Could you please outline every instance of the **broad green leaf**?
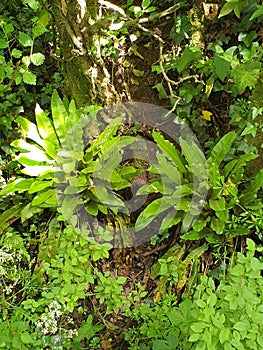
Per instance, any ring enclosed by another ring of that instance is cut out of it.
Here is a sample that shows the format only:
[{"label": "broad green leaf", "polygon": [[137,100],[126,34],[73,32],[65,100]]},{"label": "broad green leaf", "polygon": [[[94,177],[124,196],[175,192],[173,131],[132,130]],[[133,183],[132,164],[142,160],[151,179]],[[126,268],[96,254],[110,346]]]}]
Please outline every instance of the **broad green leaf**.
[{"label": "broad green leaf", "polygon": [[81,199],[77,196],[78,197],[69,196],[65,196],[65,197],[60,208],[60,211],[64,218],[64,220],[69,220],[73,215],[77,205],[81,203],[80,200]]},{"label": "broad green leaf", "polygon": [[185,141],[184,139],[180,138],[179,142],[182,149],[182,151],[186,159],[189,166],[189,169],[197,179],[201,181],[207,178],[208,177],[207,172],[206,158],[205,157],[203,153],[200,149],[193,141],[189,142]]},{"label": "broad green leaf", "polygon": [[98,214],[98,205],[97,203],[93,201],[89,201],[86,205],[85,207],[88,213],[93,216],[97,216]]},{"label": "broad green leaf", "polygon": [[[156,155],[158,160],[159,165],[162,172],[161,175],[163,174],[167,176],[167,177],[171,179],[174,185],[173,187],[173,189],[175,185],[180,185],[182,180],[181,177],[181,175],[177,168],[177,167],[174,166],[173,163],[169,162],[165,156],[164,155],[164,154],[157,153]],[[162,179],[164,182],[166,181],[162,178]]]},{"label": "broad green leaf", "polygon": [[[34,161],[35,160],[39,162],[47,162],[47,164],[50,160],[47,156],[45,152],[39,146],[31,144],[21,139],[19,140],[17,140],[13,141],[12,146],[13,146],[20,149],[21,152],[17,158],[20,159],[20,157],[24,157]],[[26,152],[22,151],[24,150],[28,151]]]},{"label": "broad green leaf", "polygon": [[31,335],[27,332],[23,332],[22,334],[21,332],[21,341],[25,344],[32,344],[34,341]]},{"label": "broad green leaf", "polygon": [[8,47],[8,43],[6,39],[2,39],[1,37],[0,42],[0,49],[4,49]]},{"label": "broad green leaf", "polygon": [[24,222],[33,216],[34,214],[39,213],[43,211],[43,209],[37,206],[35,207],[33,207],[31,203],[29,203],[22,209],[21,214],[21,219],[22,223]]},{"label": "broad green leaf", "polygon": [[156,89],[157,89],[158,93],[158,97],[161,101],[163,99],[167,99],[169,98],[166,92],[164,87],[163,87],[162,83],[159,83],[154,86],[152,87]]},{"label": "broad green leaf", "polygon": [[210,208],[217,212],[217,211],[221,211],[225,210],[225,200],[223,197],[219,199],[211,199],[209,200],[209,204]]},{"label": "broad green leaf", "polygon": [[6,39],[2,39],[1,37],[0,42],[0,49],[4,49],[8,47],[8,43]]},{"label": "broad green leaf", "polygon": [[250,324],[248,320],[243,320],[245,321],[240,321],[234,324],[233,327],[235,329],[241,332],[248,332],[246,331],[250,330],[251,325]]},{"label": "broad green leaf", "polygon": [[219,235],[224,233],[225,223],[226,222],[224,222],[219,219],[215,217],[213,217],[211,221],[211,226],[212,230],[214,230],[218,235],[219,233]]},{"label": "broad green leaf", "polygon": [[224,81],[226,77],[229,72],[231,67],[231,63],[227,60],[221,55],[219,54],[215,54],[213,61],[214,66],[215,70],[215,73],[220,80],[223,81]]},{"label": "broad green leaf", "polygon": [[[113,158],[112,155],[113,154],[121,154],[121,149],[135,142],[136,139],[134,137],[130,136],[117,136],[111,140],[105,141],[103,145],[101,147],[101,157],[102,159]],[[114,161],[114,159],[111,160]]]},{"label": "broad green leaf", "polygon": [[191,330],[192,330],[197,333],[203,333],[204,329],[207,327],[207,323],[203,322],[196,322],[198,323],[194,323],[190,326]]},{"label": "broad green leaf", "polygon": [[45,147],[44,147],[47,154],[49,156],[55,160],[57,159],[57,146],[58,146],[57,142],[57,138],[54,137],[54,138],[53,142],[50,142],[46,140],[44,140]]},{"label": "broad green leaf", "polygon": [[[103,146],[101,146],[101,155],[95,162],[94,177],[105,180],[109,182],[114,181],[112,182],[117,182],[122,180],[119,175],[113,172],[119,165],[122,159],[121,149],[131,144],[136,140],[134,137],[124,136],[119,136],[109,141],[105,142]],[[112,176],[115,174],[115,178]],[[116,177],[118,175],[118,180]]]},{"label": "broad green leaf", "polygon": [[247,163],[248,162],[258,157],[256,154],[250,152],[239,156],[238,159],[235,159],[226,164],[226,165],[224,168],[224,176],[227,177],[231,175],[231,173],[236,173],[242,170],[242,169]]},{"label": "broad green leaf", "polygon": [[148,183],[140,187],[136,193],[136,195],[145,195],[150,193],[154,193],[171,194],[171,192],[174,188],[174,184],[171,182],[170,184],[167,180],[163,181],[164,179],[160,179],[159,181],[154,181],[150,183]]},{"label": "broad green leaf", "polygon": [[35,24],[32,30],[32,31],[34,38],[36,38],[47,32],[48,32],[48,31],[45,26],[40,23],[36,23],[38,24]]},{"label": "broad green leaf", "polygon": [[257,193],[263,186],[263,168],[262,168],[251,181],[249,185],[249,190],[253,192],[253,193]]},{"label": "broad green leaf", "polygon": [[184,240],[193,240],[197,241],[205,237],[206,235],[207,237],[207,232],[204,230],[203,230],[199,232],[198,232],[194,230],[191,231],[186,233],[181,236],[180,238]]},{"label": "broad green leaf", "polygon": [[23,73],[23,82],[30,85],[36,85],[36,75],[33,73],[29,71],[25,71],[27,72]]},{"label": "broad green leaf", "polygon": [[220,343],[222,344],[226,342],[226,341],[230,339],[231,333],[229,329],[224,327],[225,328],[221,329],[219,336]]},{"label": "broad green leaf", "polygon": [[239,0],[227,0],[227,1],[222,8],[219,14],[218,18],[220,18],[227,15],[233,11],[234,11],[235,14],[239,19],[240,15],[240,11],[244,5],[245,3],[245,1]]},{"label": "broad green leaf", "polygon": [[178,214],[177,210],[176,210],[172,208],[171,210],[165,217],[162,221],[162,223],[160,229],[162,231],[163,231],[173,226],[178,224],[178,223],[182,221],[182,215]]},{"label": "broad green leaf", "polygon": [[67,135],[67,130],[65,126],[66,121],[68,116],[68,113],[65,107],[56,90],[54,90],[52,94],[51,103],[52,116],[56,133],[61,144],[63,145],[63,141],[66,139]]},{"label": "broad green leaf", "polygon": [[251,89],[255,86],[258,80],[259,74],[261,70],[261,62],[256,62],[250,61],[236,66],[234,70],[233,69],[233,74],[234,82],[236,83],[238,90],[239,93],[242,92],[248,87]]},{"label": "broad green leaf", "polygon": [[171,197],[164,197],[155,200],[148,205],[140,214],[135,224],[135,228],[136,232],[140,231],[151,223],[155,217],[156,217],[161,213],[170,208],[172,208],[172,206],[171,201],[174,205],[174,199]]},{"label": "broad green leaf", "polygon": [[109,194],[107,190],[103,184],[96,184],[95,182],[94,189],[93,187],[92,191],[97,198],[101,203],[101,204],[106,205],[104,204],[109,204]]},{"label": "broad green leaf", "polygon": [[249,20],[251,21],[258,17],[263,15],[263,5],[257,5],[257,9],[252,15]]},{"label": "broad green leaf", "polygon": [[42,9],[42,14],[38,19],[37,23],[43,25],[45,28],[48,25],[51,18],[51,16],[47,10],[43,11]]},{"label": "broad green leaf", "polygon": [[207,161],[208,167],[209,168],[215,165],[219,167],[219,166],[228,152],[229,152],[233,142],[234,141],[236,137],[236,132],[232,131],[225,135],[224,135],[222,139],[216,144],[212,150],[211,154]]},{"label": "broad green leaf", "polygon": [[[71,100],[69,104],[69,105],[68,109],[70,114],[72,114],[73,119],[76,114],[77,110],[77,109],[75,100]],[[78,116],[77,118],[79,118]]]},{"label": "broad green leaf", "polygon": [[202,56],[202,54],[199,48],[194,46],[189,46],[185,48],[182,55],[179,59],[177,65],[177,69],[179,73],[183,72],[191,62],[196,61]]},{"label": "broad green leaf", "polygon": [[152,349],[155,350],[170,350],[171,348],[169,344],[164,340],[155,340],[153,341],[153,345]]},{"label": "broad green leaf", "polygon": [[143,9],[147,9],[146,8],[150,6],[148,5],[150,5],[152,1],[150,0],[143,0],[141,5]]},{"label": "broad green leaf", "polygon": [[36,125],[25,118],[20,116],[16,120],[17,123],[19,123],[25,133],[27,138],[29,138],[34,141],[39,145],[43,147],[44,149],[44,145],[45,145],[43,140],[40,136],[37,129]]},{"label": "broad green leaf", "polygon": [[117,117],[119,118],[115,118],[105,129],[105,130],[100,133],[97,139],[94,140],[89,148],[88,152],[94,155],[100,150],[103,144],[105,148],[103,149],[106,150],[107,146],[108,145],[104,145],[104,144],[110,140],[116,133],[121,123],[122,119],[121,117]]},{"label": "broad green leaf", "polygon": [[3,64],[1,65],[0,66],[0,79],[1,81],[5,79],[6,74],[5,73],[5,68]]},{"label": "broad green leaf", "polygon": [[123,166],[119,168],[119,173],[121,177],[126,179],[129,180],[133,179],[133,178],[141,173],[140,169],[137,169],[132,166]]},{"label": "broad green leaf", "polygon": [[[41,206],[42,208],[42,203],[47,204],[50,198],[55,196],[56,198],[56,193],[54,189],[49,189],[47,190],[46,190],[37,194],[34,198],[32,202],[32,206]],[[55,201],[54,204],[57,205],[57,201]],[[45,207],[49,207],[49,205],[45,205]]]},{"label": "broad green leaf", "polygon": [[37,161],[35,160],[35,156],[34,153],[20,153],[17,157],[16,159],[21,165],[26,166],[35,166],[48,165],[43,163],[45,162]]},{"label": "broad green leaf", "polygon": [[36,104],[35,112],[36,118],[37,128],[39,133],[42,138],[49,141],[54,144],[58,149],[59,147],[59,143],[57,139],[57,135],[56,135],[52,121],[48,117],[44,111],[42,110],[38,104]]},{"label": "broad green leaf", "polygon": [[[199,339],[200,341],[201,335],[198,333],[192,333],[190,337],[189,336],[189,341],[192,342],[196,343]],[[205,349],[204,347],[200,349],[198,348],[197,348],[198,350]]]},{"label": "broad green leaf", "polygon": [[42,65],[45,59],[45,56],[43,54],[39,53],[33,53],[35,54],[31,54],[30,57],[31,62],[36,66],[38,66]]},{"label": "broad green leaf", "polygon": [[248,135],[250,134],[254,137],[256,137],[257,131],[257,127],[258,126],[254,125],[253,124],[248,122],[247,125],[243,131],[241,135],[242,136]]},{"label": "broad green leaf", "polygon": [[71,116],[69,116],[65,125],[65,129],[67,130],[67,136],[65,140],[63,140],[63,149],[67,150],[73,155],[74,153],[74,158],[77,160],[81,160],[83,157],[84,144],[83,143],[83,130],[82,126],[80,122],[76,122],[72,127],[72,123],[74,123],[73,118],[71,121]]},{"label": "broad green leaf", "polygon": [[22,56],[22,51],[17,49],[13,49],[11,53],[11,54],[13,57],[18,59],[19,58]]},{"label": "broad green leaf", "polygon": [[193,194],[193,184],[186,184],[182,185],[178,186],[178,187],[174,193],[173,191],[173,197],[177,198],[181,198],[186,196],[189,195]]},{"label": "broad green leaf", "polygon": [[8,34],[13,32],[14,31],[14,27],[13,24],[9,23],[7,24],[5,24],[4,27],[5,34]]},{"label": "broad green leaf", "polygon": [[19,192],[23,192],[29,189],[31,185],[34,181],[34,179],[26,179],[20,178],[12,182],[8,182],[5,186],[0,192],[0,196],[6,195],[10,193]]},{"label": "broad green leaf", "polygon": [[215,164],[211,165],[209,165],[208,169],[208,173],[210,182],[210,186],[211,186],[213,190],[212,197],[213,199],[218,197],[218,195],[220,195],[223,189],[223,186],[221,180],[221,175],[219,171],[219,167]]},{"label": "broad green leaf", "polygon": [[33,193],[38,192],[48,187],[51,187],[53,184],[53,180],[49,181],[47,181],[35,180],[31,185],[29,189],[28,188],[28,193]]},{"label": "broad green leaf", "polygon": [[189,211],[191,203],[191,200],[183,198],[178,197],[177,199],[175,196],[174,200],[174,204],[177,210],[181,210],[187,212]]},{"label": "broad green leaf", "polygon": [[[113,176],[111,183],[110,188],[113,190],[117,191],[131,186],[131,183],[128,181],[123,179],[118,181],[114,181],[114,177]],[[119,176],[117,172],[116,171],[113,173]]]},{"label": "broad green leaf", "polygon": [[191,102],[194,98],[194,97],[199,96],[203,88],[203,86],[202,84],[194,85],[192,83],[186,82],[180,86],[179,95],[187,104]]},{"label": "broad green leaf", "polygon": [[193,228],[196,232],[200,232],[202,230],[206,227],[207,223],[210,219],[209,218],[203,219],[205,218],[199,218],[201,219],[197,219],[193,224]]},{"label": "broad green leaf", "polygon": [[124,202],[114,194],[109,191],[101,186],[95,185],[93,189],[91,189],[91,191],[94,195],[96,197],[96,201],[100,204],[104,206],[109,206],[109,209],[113,209],[113,207],[120,208],[125,208],[125,202]]},{"label": "broad green leaf", "polygon": [[38,10],[38,9],[40,5],[38,0],[23,0],[23,3],[27,4],[27,5],[35,11]]},{"label": "broad green leaf", "polygon": [[186,169],[184,163],[185,163],[183,158],[179,152],[174,145],[167,140],[165,140],[163,136],[159,133],[154,131],[153,132],[152,134],[154,139],[158,146],[172,163],[176,166],[181,173],[185,173]]},{"label": "broad green leaf", "polygon": [[22,63],[28,68],[31,62],[30,57],[31,56],[23,56],[22,59]]},{"label": "broad green leaf", "polygon": [[228,221],[229,217],[229,209],[226,209],[222,211],[218,211],[217,210],[216,215],[221,221],[226,222]]},{"label": "broad green leaf", "polygon": [[4,211],[0,216],[0,234],[2,234],[5,229],[8,228],[9,225],[11,225],[13,219],[15,219],[18,217],[20,217],[20,214],[22,206],[19,204],[9,209]]}]

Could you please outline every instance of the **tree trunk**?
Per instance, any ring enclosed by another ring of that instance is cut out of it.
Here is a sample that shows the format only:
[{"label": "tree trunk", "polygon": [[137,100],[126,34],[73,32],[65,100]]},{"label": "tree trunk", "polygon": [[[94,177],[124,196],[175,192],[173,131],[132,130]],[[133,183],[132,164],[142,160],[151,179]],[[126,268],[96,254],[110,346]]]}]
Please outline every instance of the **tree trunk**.
[{"label": "tree trunk", "polygon": [[62,63],[62,70],[65,81],[65,86],[64,93],[71,99],[75,99],[78,108],[87,103],[104,105],[108,105],[118,101],[118,96],[114,88],[110,82],[110,76],[100,55],[99,32],[97,32],[99,27],[95,24],[100,18],[98,0],[49,0],[54,18],[55,27],[55,33],[57,34],[56,43]]}]

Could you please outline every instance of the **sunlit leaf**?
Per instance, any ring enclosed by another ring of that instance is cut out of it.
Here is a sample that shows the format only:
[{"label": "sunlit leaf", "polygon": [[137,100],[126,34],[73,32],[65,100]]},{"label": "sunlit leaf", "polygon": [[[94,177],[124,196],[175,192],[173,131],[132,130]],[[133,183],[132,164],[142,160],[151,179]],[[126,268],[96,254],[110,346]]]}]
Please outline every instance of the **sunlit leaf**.
[{"label": "sunlit leaf", "polygon": [[220,165],[226,155],[230,150],[232,144],[236,137],[236,132],[232,131],[227,134],[223,136],[219,142],[215,145],[207,161],[209,168],[214,164],[218,166]]},{"label": "sunlit leaf", "polygon": [[67,133],[68,132],[65,126],[66,120],[68,116],[68,113],[65,107],[56,90],[54,90],[52,95],[51,104],[52,116],[54,123],[55,130],[58,136],[60,142],[62,142],[66,139]]},{"label": "sunlit leaf", "polygon": [[42,65],[45,59],[45,56],[43,54],[39,53],[34,53],[30,55],[30,59],[32,63],[36,66],[38,66]]},{"label": "sunlit leaf", "polygon": [[29,71],[28,71],[24,73],[23,74],[23,79],[24,83],[31,85],[36,85],[36,75],[33,73]]}]

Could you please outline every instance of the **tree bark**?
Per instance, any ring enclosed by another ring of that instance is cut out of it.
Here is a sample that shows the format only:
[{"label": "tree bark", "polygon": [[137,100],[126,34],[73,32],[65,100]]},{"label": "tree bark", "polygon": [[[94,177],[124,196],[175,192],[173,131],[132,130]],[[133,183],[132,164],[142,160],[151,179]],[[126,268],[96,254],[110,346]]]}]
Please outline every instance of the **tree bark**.
[{"label": "tree bark", "polygon": [[56,38],[56,45],[60,52],[60,56],[62,64],[62,70],[65,81],[65,93],[69,98],[75,100],[77,107],[80,107],[87,103],[104,105],[108,105],[118,101],[118,96],[114,88],[110,82],[110,75],[106,68],[103,60],[100,54],[99,33],[97,31],[99,27],[95,24],[100,18],[98,0],[49,0],[54,19]]}]

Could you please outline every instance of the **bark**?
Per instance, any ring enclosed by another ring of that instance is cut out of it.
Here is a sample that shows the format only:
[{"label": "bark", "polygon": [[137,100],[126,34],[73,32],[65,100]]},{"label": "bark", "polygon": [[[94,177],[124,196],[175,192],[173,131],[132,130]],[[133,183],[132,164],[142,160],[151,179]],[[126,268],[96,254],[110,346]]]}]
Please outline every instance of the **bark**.
[{"label": "bark", "polygon": [[50,4],[53,15],[57,36],[56,41],[57,48],[60,50],[60,56],[62,64],[62,70],[65,81],[65,94],[71,99],[75,99],[78,108],[87,103],[104,105],[108,105],[118,101],[118,96],[110,82],[110,75],[107,70],[100,54],[99,35],[97,21],[100,20],[98,0],[50,0]]}]

